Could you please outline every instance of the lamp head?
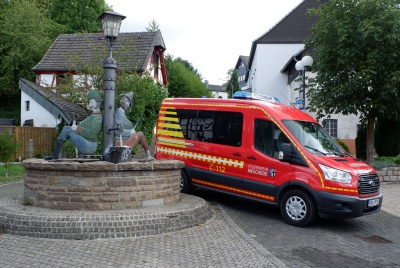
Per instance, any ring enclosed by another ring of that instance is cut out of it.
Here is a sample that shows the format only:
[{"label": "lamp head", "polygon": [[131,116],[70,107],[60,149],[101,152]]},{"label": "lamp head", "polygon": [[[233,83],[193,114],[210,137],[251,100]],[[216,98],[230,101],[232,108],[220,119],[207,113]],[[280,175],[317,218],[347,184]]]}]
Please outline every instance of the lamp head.
[{"label": "lamp head", "polygon": [[301,61],[301,64],[305,67],[311,67],[313,63],[313,59],[312,57],[307,55],[308,56],[304,56]]},{"label": "lamp head", "polygon": [[304,66],[302,65],[301,61],[298,61],[297,63],[296,61],[295,68],[297,71],[303,71],[304,70]]},{"label": "lamp head", "polygon": [[127,17],[113,11],[108,11],[103,13],[102,13],[99,18],[100,19],[102,20],[103,28],[105,37],[108,39],[112,39],[113,40],[117,38],[119,34],[120,28],[122,21]]}]

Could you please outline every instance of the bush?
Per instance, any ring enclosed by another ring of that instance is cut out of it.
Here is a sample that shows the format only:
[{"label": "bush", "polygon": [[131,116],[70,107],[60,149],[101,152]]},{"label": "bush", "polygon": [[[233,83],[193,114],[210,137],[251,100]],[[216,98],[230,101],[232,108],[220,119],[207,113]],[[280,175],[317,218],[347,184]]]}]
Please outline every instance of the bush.
[{"label": "bush", "polygon": [[6,163],[5,166],[5,176],[8,177],[8,169],[9,165],[8,163],[14,160],[16,152],[19,146],[19,142],[15,139],[14,134],[4,131],[0,133],[0,162],[2,162]]},{"label": "bush", "polygon": [[400,166],[400,157],[376,157],[374,160],[373,166],[374,168],[378,168],[391,167]]}]

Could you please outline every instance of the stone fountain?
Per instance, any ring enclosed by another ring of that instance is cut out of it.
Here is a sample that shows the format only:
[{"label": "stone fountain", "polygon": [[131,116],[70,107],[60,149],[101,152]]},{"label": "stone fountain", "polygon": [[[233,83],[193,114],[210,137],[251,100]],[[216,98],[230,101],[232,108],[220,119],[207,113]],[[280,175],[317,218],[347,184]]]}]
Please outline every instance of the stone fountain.
[{"label": "stone fountain", "polygon": [[[8,233],[28,236],[64,239],[88,239],[133,237],[165,233],[192,227],[207,221],[212,214],[208,205],[203,199],[190,195],[180,193],[181,169],[185,167],[183,162],[174,160],[166,161],[149,161],[133,160],[127,156],[125,147],[113,146],[115,126],[114,118],[115,86],[117,65],[112,56],[112,45],[118,34],[114,35],[124,17],[116,12],[104,12],[102,16],[106,37],[110,42],[110,57],[104,61],[104,105],[102,155],[101,159],[56,159],[49,161],[38,159],[27,159],[22,164],[26,170],[24,182],[24,200],[0,200],[0,229]],[[107,31],[110,22],[114,23],[119,21],[119,25],[111,25],[112,31]]]}]

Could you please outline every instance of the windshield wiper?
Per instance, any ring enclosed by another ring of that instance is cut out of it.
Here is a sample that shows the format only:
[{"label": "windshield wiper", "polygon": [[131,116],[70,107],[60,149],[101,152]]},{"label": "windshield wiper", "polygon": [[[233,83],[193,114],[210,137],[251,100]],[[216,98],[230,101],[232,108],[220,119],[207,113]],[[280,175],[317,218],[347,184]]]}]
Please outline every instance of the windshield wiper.
[{"label": "windshield wiper", "polygon": [[313,151],[325,156],[326,156],[326,154],[322,152],[315,148],[305,145],[304,146],[304,147],[309,149],[313,150]]},{"label": "windshield wiper", "polygon": [[341,153],[334,151],[330,152],[328,152],[336,156],[344,157],[347,156],[352,156],[350,154],[346,153]]}]

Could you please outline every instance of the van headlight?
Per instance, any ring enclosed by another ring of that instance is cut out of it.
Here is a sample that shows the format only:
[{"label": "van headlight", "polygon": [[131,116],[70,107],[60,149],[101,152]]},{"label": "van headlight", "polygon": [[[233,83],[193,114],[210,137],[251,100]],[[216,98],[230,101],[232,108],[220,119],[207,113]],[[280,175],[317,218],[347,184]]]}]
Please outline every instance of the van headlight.
[{"label": "van headlight", "polygon": [[326,166],[319,164],[319,165],[323,172],[326,180],[328,180],[342,183],[349,184],[351,183],[351,180],[352,178],[350,173],[340,170],[336,169]]}]

